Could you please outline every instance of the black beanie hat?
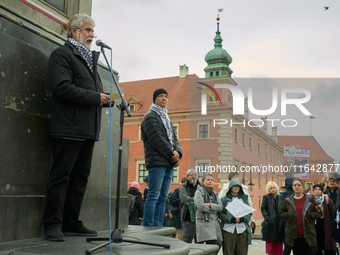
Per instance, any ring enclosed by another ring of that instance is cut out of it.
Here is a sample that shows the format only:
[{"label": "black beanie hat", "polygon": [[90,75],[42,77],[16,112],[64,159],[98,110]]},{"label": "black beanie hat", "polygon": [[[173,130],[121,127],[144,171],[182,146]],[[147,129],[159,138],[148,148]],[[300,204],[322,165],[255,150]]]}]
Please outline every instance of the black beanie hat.
[{"label": "black beanie hat", "polygon": [[168,95],[167,91],[165,89],[161,88],[157,89],[156,89],[153,94],[153,101],[155,104],[155,99],[159,96],[157,95],[164,94]]},{"label": "black beanie hat", "polygon": [[317,184],[313,186],[313,190],[317,187],[321,189],[322,193],[323,192],[323,188],[322,184]]}]

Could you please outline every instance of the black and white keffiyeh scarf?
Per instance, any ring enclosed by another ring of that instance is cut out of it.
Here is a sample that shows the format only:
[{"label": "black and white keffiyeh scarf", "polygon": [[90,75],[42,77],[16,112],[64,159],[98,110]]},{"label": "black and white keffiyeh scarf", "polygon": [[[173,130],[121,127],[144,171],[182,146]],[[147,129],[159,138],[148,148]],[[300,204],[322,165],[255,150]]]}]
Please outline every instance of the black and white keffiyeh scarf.
[{"label": "black and white keffiyeh scarf", "polygon": [[324,200],[324,195],[320,195],[322,196],[316,196],[315,199],[319,207],[321,207],[322,204]]},{"label": "black and white keffiyeh scarf", "polygon": [[68,40],[71,44],[75,46],[77,50],[80,54],[82,58],[86,61],[87,65],[91,71],[92,74],[93,72],[93,64],[92,55],[91,51],[86,49],[83,45],[71,38],[68,38]]},{"label": "black and white keffiyeh scarf", "polygon": [[156,104],[152,104],[149,109],[157,113],[161,118],[163,124],[166,130],[168,138],[170,142],[172,148],[173,148],[172,135],[171,123],[169,118],[168,116],[168,112],[166,107],[162,107]]}]

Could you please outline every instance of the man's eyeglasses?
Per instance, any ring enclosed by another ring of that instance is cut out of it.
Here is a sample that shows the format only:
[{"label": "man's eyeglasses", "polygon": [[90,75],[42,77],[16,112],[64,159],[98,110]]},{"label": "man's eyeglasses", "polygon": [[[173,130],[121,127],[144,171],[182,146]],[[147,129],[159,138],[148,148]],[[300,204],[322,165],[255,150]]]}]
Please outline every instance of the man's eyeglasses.
[{"label": "man's eyeglasses", "polygon": [[91,32],[95,39],[96,37],[97,39],[97,35],[93,32],[95,31],[90,28],[82,29],[79,28],[79,31],[85,31],[89,34],[91,34]]},{"label": "man's eyeglasses", "polygon": [[299,184],[296,184],[292,186],[296,187],[301,187],[303,185]]},{"label": "man's eyeglasses", "polygon": [[189,176],[197,176],[197,174],[189,174]]},{"label": "man's eyeglasses", "polygon": [[281,189],[286,189],[286,187],[284,186],[282,186]]}]

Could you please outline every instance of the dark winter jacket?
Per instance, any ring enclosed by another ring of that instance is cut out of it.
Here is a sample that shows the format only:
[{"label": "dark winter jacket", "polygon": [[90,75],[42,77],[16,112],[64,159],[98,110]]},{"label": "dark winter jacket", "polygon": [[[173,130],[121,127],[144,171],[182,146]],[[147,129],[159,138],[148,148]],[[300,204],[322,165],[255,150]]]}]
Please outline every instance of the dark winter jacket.
[{"label": "dark winter jacket", "polygon": [[[241,187],[239,193],[238,192],[238,197],[242,199],[243,203],[249,206],[248,197],[244,192],[242,186],[241,181],[237,179],[231,179],[229,183],[229,189],[226,195],[221,198],[221,201],[223,206],[223,210],[220,212],[218,212],[219,219],[221,220],[220,225],[221,231],[223,232],[224,223],[225,224],[236,223],[236,219],[235,218],[226,208],[227,205],[233,201],[233,198],[231,194],[232,188],[233,186],[238,185]],[[252,217],[252,213],[250,213],[240,218],[240,222],[245,224],[248,238],[247,241],[249,246],[251,244],[252,236],[250,227],[248,223]]]},{"label": "dark winter jacket", "polygon": [[261,211],[265,221],[264,220],[263,229],[263,235],[262,237],[264,241],[281,242],[283,242],[284,238],[284,220],[279,216],[279,212],[281,204],[282,204],[281,199],[282,199],[281,195],[277,195],[277,196],[274,200],[274,198],[272,194],[267,194],[263,196],[263,199],[261,207]]},{"label": "dark winter jacket", "polygon": [[140,225],[140,217],[141,219],[143,218],[144,204],[144,203],[141,192],[136,188],[134,187],[130,187],[127,193],[132,195],[136,196],[134,207],[134,210],[131,216],[130,218],[129,216],[129,225]]},{"label": "dark winter jacket", "polygon": [[178,213],[176,219],[176,229],[182,229],[181,216],[181,206],[179,196],[179,188],[178,188],[176,189],[175,189],[171,198],[171,199],[170,203],[174,206],[178,206]]},{"label": "dark winter jacket", "polygon": [[335,209],[332,216],[332,220],[333,230],[335,237],[335,241],[339,243],[340,243],[340,222],[338,222],[336,221],[338,209]]},{"label": "dark winter jacket", "polygon": [[177,137],[173,129],[173,126],[171,122],[173,148],[172,148],[167,135],[166,130],[161,120],[161,117],[155,112],[150,110],[150,111],[146,113],[143,119],[141,126],[142,135],[143,137],[146,168],[149,169],[153,167],[172,167],[177,163],[171,159],[174,150],[178,152],[181,158],[183,156],[183,152],[182,148],[177,139]]},{"label": "dark winter jacket", "polygon": [[49,61],[49,75],[51,83],[52,95],[52,103],[50,127],[50,136],[60,138],[87,139],[99,140],[99,136],[101,120],[101,113],[102,107],[100,104],[100,95],[103,91],[103,87],[99,76],[97,72],[97,63],[100,53],[92,51],[93,63],[93,69],[94,73],[92,74],[85,61],[73,45],[67,41],[64,45],[52,52]]},{"label": "dark winter jacket", "polygon": [[339,205],[338,198],[340,190],[340,188],[337,187],[335,191],[333,193],[330,188],[330,187],[327,186],[326,191],[325,189],[324,194],[328,195],[328,196],[332,201],[334,206],[338,206]]},{"label": "dark winter jacket", "polygon": [[190,218],[190,214],[188,206],[189,201],[190,202],[194,202],[194,196],[197,189],[201,184],[197,181],[195,186],[194,186],[188,181],[187,180],[179,189],[179,196],[181,204],[181,218],[182,222],[184,221],[191,222]]},{"label": "dark winter jacket", "polygon": [[[314,195],[310,194],[305,194],[306,198],[302,214],[304,231],[304,235],[307,242],[310,247],[317,245],[316,232],[314,224],[314,220],[319,218],[322,216],[322,212],[320,208],[316,203]],[[296,210],[294,202],[294,194],[290,194],[285,200],[282,205],[280,209],[280,217],[284,219],[288,219],[287,225],[285,229],[285,243],[292,247],[294,246],[294,241],[297,237],[297,221]]]},{"label": "dark winter jacket", "polygon": [[[289,195],[294,193],[292,185],[293,181],[296,178],[294,177],[289,177],[285,179],[285,184],[286,190],[287,191],[283,192],[281,202],[282,200],[282,204],[284,201],[288,196]],[[280,207],[282,205],[281,203]]]},{"label": "dark winter jacket", "polygon": [[146,187],[143,192],[143,199],[145,203],[147,197],[148,191],[148,187]]},{"label": "dark winter jacket", "polygon": [[[336,194],[332,194],[332,197],[331,194],[327,193],[327,188],[324,193],[325,194],[327,194],[332,200],[335,207],[336,208],[338,208],[340,205],[340,188],[337,188],[336,190]],[[339,175],[336,171],[334,174],[333,172],[333,177],[336,177],[340,182],[340,173]]]},{"label": "dark winter jacket", "polygon": [[[324,200],[322,204],[322,208],[324,224],[324,229],[322,233],[317,232],[317,235],[319,235],[324,238],[325,242],[324,241],[325,249],[326,250],[335,250],[335,238],[333,230],[332,217],[334,213],[335,209],[332,200],[326,195],[324,195]],[[318,224],[321,219],[319,219],[315,222]],[[317,246],[317,250],[318,252],[318,248]]]}]

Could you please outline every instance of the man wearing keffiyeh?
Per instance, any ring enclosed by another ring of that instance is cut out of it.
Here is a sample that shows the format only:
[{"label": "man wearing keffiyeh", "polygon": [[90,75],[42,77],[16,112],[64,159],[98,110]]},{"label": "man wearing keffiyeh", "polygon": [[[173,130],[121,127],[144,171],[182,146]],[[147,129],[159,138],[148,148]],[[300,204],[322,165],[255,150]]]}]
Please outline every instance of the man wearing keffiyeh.
[{"label": "man wearing keffiyeh", "polygon": [[95,236],[98,232],[86,228],[79,219],[80,210],[91,168],[92,157],[95,141],[99,140],[102,107],[111,105],[115,102],[110,100],[110,96],[103,93],[103,87],[97,71],[97,63],[99,56],[99,52],[90,51],[91,44],[95,36],[93,28],[96,24],[91,17],[85,14],[77,14],[70,20],[67,32],[68,39],[65,44],[53,51],[49,59],[49,73],[52,95],[50,129],[49,134],[52,139],[53,162],[47,187],[45,211],[43,216],[44,238],[51,241],[64,241],[66,236],[72,235],[85,236]]},{"label": "man wearing keffiyeh", "polygon": [[144,207],[144,219],[142,225],[145,226],[163,226],[165,207],[173,174],[173,167],[179,166],[179,161],[183,154],[183,151],[178,141],[171,122],[169,118],[167,109],[168,99],[168,92],[164,89],[160,88],[155,90],[153,96],[153,103],[150,107],[150,111],[145,114],[141,125],[141,129],[143,138],[146,167],[149,173],[148,178],[149,183],[148,195]]}]

